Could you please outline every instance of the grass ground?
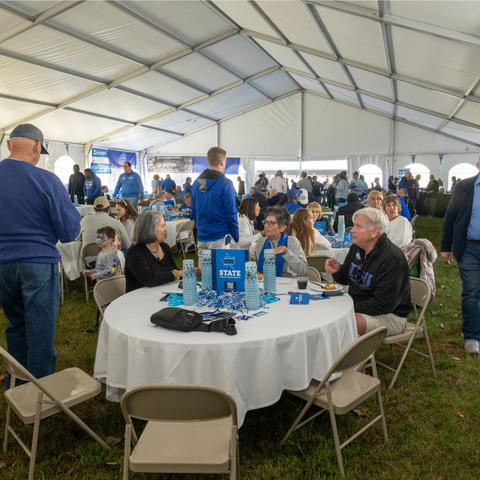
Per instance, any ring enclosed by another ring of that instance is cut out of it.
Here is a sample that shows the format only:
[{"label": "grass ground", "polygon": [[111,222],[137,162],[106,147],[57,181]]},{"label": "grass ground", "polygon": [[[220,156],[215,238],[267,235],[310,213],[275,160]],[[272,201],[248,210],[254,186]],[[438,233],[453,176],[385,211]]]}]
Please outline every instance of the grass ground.
[{"label": "grass ground", "polygon": [[[427,310],[427,320],[438,377],[433,379],[428,360],[410,354],[392,392],[387,387],[393,374],[379,368],[389,439],[388,445],[383,442],[381,427],[378,423],[342,451],[347,479],[389,479],[476,480],[480,477],[480,433],[479,358],[465,354],[461,340],[461,284],[456,263],[446,267],[439,259],[435,265],[437,297]],[[285,393],[276,405],[249,412],[240,431],[240,458],[242,478],[247,480],[312,479],[340,478],[328,417],[321,416],[292,435],[284,448],[279,451],[277,446],[299,411],[300,403],[297,398]],[[124,421],[118,404],[107,402],[104,394],[74,409],[100,436],[118,439],[109,454],[65,416],[59,415],[42,422],[35,479],[119,479],[122,474]],[[57,370],[76,365],[92,375],[97,337],[88,337],[83,332],[93,324],[95,317],[95,303],[85,303],[81,281],[71,283],[72,294],[60,308],[55,343],[58,353]],[[28,458],[18,444],[12,439],[8,453],[0,455],[0,479],[25,479],[28,473]],[[375,401],[369,400],[359,408],[361,415],[353,412],[338,418],[339,437],[346,438],[377,414]],[[420,217],[417,223],[417,236],[430,239],[439,252],[442,219]],[[170,475],[152,475],[152,479],[200,479],[206,476]],[[390,349],[383,345],[376,354],[379,361],[391,362]],[[3,396],[0,400],[0,427],[3,432],[6,406]],[[24,438],[30,438],[33,429],[19,425]],[[425,350],[424,340],[416,340],[417,349]],[[6,326],[5,316],[0,312],[0,327]],[[2,334],[0,344],[5,345],[5,338]],[[0,375],[6,371],[0,363]],[[143,478],[132,474],[130,478]]]}]

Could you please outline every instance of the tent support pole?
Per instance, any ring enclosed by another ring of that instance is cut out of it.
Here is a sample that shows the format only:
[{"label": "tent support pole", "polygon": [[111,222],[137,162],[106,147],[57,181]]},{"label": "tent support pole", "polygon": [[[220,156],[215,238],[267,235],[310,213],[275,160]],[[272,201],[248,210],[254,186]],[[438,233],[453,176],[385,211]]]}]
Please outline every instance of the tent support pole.
[{"label": "tent support pole", "polygon": [[302,168],[302,164],[304,145],[304,121],[305,107],[304,109],[305,103],[305,93],[302,89],[301,94],[301,115],[300,136],[299,157],[299,176],[301,177]]},{"label": "tent support pole", "polygon": [[[395,148],[396,124],[396,120],[392,119],[391,135],[390,140],[390,171],[388,175],[393,175],[395,178],[394,161]],[[388,187],[388,182],[387,184],[387,189]]]}]

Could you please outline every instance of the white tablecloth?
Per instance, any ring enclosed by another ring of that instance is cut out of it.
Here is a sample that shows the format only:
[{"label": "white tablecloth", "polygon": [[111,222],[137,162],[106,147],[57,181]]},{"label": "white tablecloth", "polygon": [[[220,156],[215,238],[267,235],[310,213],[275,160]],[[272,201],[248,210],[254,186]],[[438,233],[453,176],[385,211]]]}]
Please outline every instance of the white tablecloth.
[{"label": "white tablecloth", "polygon": [[172,220],[166,222],[167,230],[167,236],[165,242],[171,247],[176,246],[176,240],[178,232],[183,225],[189,221],[189,219],[182,219],[180,220]]},{"label": "white tablecloth", "polygon": [[[300,390],[307,387],[312,378],[321,379],[342,351],[357,338],[355,319],[352,299],[347,295],[312,302],[308,305],[289,305],[289,295],[281,295],[281,301],[269,306],[268,314],[245,321],[237,321],[238,335],[230,336],[220,333],[190,332],[178,332],[155,327],[150,321],[151,315],[169,304],[159,301],[164,292],[179,291],[175,283],[159,287],[140,289],[120,297],[107,308],[100,330],[97,346],[94,376],[107,385],[107,400],[119,401],[125,389],[144,383],[201,383],[216,386],[230,393],[237,402],[239,426],[243,423],[247,411],[276,403],[285,389]],[[278,292],[299,291],[293,282],[289,285],[277,285]]]},{"label": "white tablecloth", "polygon": [[347,248],[333,248],[329,250],[317,250],[315,251],[315,255],[325,255],[334,258],[336,258],[342,265],[348,253],[349,249]]},{"label": "white tablecloth", "polygon": [[81,214],[82,217],[94,213],[94,206],[92,205],[81,205],[77,207],[76,206],[77,211]]},{"label": "white tablecloth", "polygon": [[83,266],[81,258],[81,251],[83,244],[82,242],[77,242],[73,242],[65,243],[58,242],[56,246],[60,254],[65,274],[68,279],[72,281],[76,279],[80,276],[83,269]]}]

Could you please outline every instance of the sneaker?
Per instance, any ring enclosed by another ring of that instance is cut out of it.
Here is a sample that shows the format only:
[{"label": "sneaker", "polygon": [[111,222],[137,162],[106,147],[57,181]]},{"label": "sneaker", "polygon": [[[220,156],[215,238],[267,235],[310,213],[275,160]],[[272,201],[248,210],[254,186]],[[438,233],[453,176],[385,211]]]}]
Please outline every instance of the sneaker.
[{"label": "sneaker", "polygon": [[[92,335],[98,333],[98,325],[95,325],[89,329],[85,332],[88,335]],[[477,354],[478,352],[478,346],[477,348]]]},{"label": "sneaker", "polygon": [[467,341],[466,339],[464,346],[465,352],[472,354],[479,354],[480,352],[480,342],[474,339],[468,339]]}]

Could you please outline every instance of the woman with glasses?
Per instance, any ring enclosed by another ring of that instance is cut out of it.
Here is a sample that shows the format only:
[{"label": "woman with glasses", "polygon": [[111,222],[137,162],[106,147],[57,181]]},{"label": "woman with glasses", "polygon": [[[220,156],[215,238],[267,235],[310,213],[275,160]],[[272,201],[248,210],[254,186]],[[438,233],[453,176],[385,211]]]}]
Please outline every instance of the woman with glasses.
[{"label": "woman with glasses", "polygon": [[410,222],[405,217],[401,216],[401,207],[400,200],[396,197],[391,195],[386,197],[383,203],[383,209],[388,218],[389,222],[386,231],[387,235],[391,242],[398,246],[400,249],[404,250],[407,245],[413,241],[413,230]]},{"label": "woman with glasses", "polygon": [[[152,287],[179,281],[183,276],[183,270],[179,270],[169,246],[165,241],[167,232],[165,217],[162,213],[155,211],[146,211],[139,216],[135,225],[134,236],[134,244],[127,252],[125,268],[126,288],[126,293],[144,287]],[[196,267],[195,272],[200,273],[200,269]]]},{"label": "woman with glasses", "polygon": [[298,239],[305,254],[307,256],[315,255],[315,250],[326,250],[331,249],[330,242],[321,235],[319,231],[314,228],[314,221],[312,212],[307,209],[299,209],[294,214],[292,222],[287,230],[287,234]]},{"label": "woman with glasses", "polygon": [[132,241],[133,240],[134,230],[135,223],[138,216],[138,214],[129,201],[125,199],[122,199],[116,202],[116,209],[119,221],[123,224],[128,235],[129,240]]},{"label": "woman with glasses", "polygon": [[308,270],[308,266],[305,254],[298,239],[291,236],[287,236],[286,231],[290,224],[291,217],[289,211],[284,207],[273,206],[268,208],[265,214],[264,227],[265,225],[265,238],[260,238],[256,243],[252,243],[250,250],[250,258],[258,263],[258,272],[263,273],[264,253],[265,249],[273,249],[275,255],[276,273],[277,277],[284,277],[305,276]]},{"label": "woman with glasses", "polygon": [[243,200],[239,207],[238,212],[239,240],[236,248],[243,249],[248,249],[252,243],[256,242],[261,238],[266,236],[265,230],[256,234],[254,230],[254,223],[260,212],[260,206],[258,200],[252,197],[250,197]]}]

